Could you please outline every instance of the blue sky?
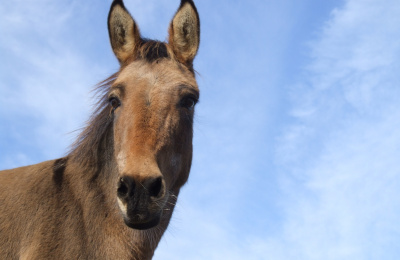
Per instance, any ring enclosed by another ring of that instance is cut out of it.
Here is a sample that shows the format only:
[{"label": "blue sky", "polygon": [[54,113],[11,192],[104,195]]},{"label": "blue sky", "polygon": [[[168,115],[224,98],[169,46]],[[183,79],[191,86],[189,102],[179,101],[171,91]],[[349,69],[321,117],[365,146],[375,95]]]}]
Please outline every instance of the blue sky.
[{"label": "blue sky", "polygon": [[[195,64],[202,99],[196,110],[193,166],[188,184],[183,189],[172,221],[156,252],[154,259],[395,259],[400,255],[400,162],[400,4],[398,0],[286,1],[225,1],[197,0],[202,25],[201,45]],[[0,169],[17,167],[63,156],[90,113],[94,100],[90,91],[94,85],[117,70],[118,64],[109,46],[106,22],[110,1],[86,1],[14,0],[0,2],[0,121]],[[166,39],[168,25],[178,5],[179,0],[125,0],[126,5],[138,23],[144,37]]]}]

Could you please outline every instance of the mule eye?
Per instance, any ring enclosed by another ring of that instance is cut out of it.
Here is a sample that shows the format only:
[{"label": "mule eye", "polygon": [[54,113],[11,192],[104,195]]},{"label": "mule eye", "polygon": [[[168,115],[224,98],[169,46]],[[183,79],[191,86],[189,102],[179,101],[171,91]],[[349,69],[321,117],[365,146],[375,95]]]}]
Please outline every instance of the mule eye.
[{"label": "mule eye", "polygon": [[189,96],[188,97],[184,97],[181,101],[181,103],[180,103],[182,107],[187,108],[185,109],[193,110],[196,103],[197,103],[197,99],[193,98],[195,97]]},{"label": "mule eye", "polygon": [[119,99],[115,97],[110,97],[109,99],[109,103],[113,109],[114,110],[120,106],[121,104]]}]

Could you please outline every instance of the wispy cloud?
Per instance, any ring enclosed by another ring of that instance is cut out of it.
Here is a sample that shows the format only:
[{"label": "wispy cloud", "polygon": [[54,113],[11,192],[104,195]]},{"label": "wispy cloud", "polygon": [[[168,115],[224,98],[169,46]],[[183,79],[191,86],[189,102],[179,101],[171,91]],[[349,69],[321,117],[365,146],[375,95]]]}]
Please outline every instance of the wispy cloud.
[{"label": "wispy cloud", "polygon": [[296,255],[296,259],[394,259],[399,252],[396,244],[400,238],[400,228],[396,221],[400,216],[400,166],[397,161],[400,156],[400,108],[398,104],[400,77],[398,71],[400,63],[400,4],[396,1],[366,1],[348,0],[343,7],[334,11],[331,18],[322,31],[319,40],[311,44],[312,60],[300,82],[293,90],[294,107],[292,113],[296,123],[289,126],[281,141],[277,159],[286,170],[282,179],[282,187],[288,196],[284,203],[284,207],[286,218],[281,235],[265,240],[262,244],[265,248],[264,253],[275,256],[272,259],[290,259]]},{"label": "wispy cloud", "polygon": [[[111,69],[91,63],[88,56],[77,43],[78,39],[71,40],[73,32],[71,25],[78,18],[74,16],[88,5],[75,2],[69,3],[65,2],[55,3],[51,1],[42,0],[29,3],[22,1],[5,2],[0,5],[0,15],[2,19],[0,30],[3,37],[0,45],[0,49],[6,62],[2,62],[0,107],[3,122],[15,122],[3,125],[8,142],[15,143],[24,153],[10,150],[2,156],[1,161],[2,167],[15,167],[27,163],[31,163],[57,156],[62,156],[74,135],[68,134],[83,125],[90,109],[91,100],[89,94],[90,89]],[[16,157],[15,152],[21,155]],[[33,153],[31,149],[38,150]]]}]

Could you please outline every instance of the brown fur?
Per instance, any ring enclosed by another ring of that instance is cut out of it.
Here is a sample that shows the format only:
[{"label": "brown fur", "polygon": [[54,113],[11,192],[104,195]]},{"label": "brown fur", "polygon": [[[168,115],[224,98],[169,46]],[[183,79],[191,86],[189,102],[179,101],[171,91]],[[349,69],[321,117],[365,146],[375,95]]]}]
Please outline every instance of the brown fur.
[{"label": "brown fur", "polygon": [[[115,33],[110,32],[112,47],[121,64],[120,71],[101,83],[98,88],[101,98],[93,115],[66,157],[33,165],[0,172],[0,259],[150,259],[169,222],[181,187],[187,181],[192,159],[192,128],[194,111],[190,103],[198,100],[199,92],[192,69],[193,54],[189,55],[183,54],[171,44],[141,39],[137,27],[134,33],[120,34],[115,45]],[[109,17],[109,31],[115,30],[113,11],[117,10],[119,17],[123,16],[123,22],[118,18],[118,25],[127,28],[135,23],[125,9],[121,0],[114,0]],[[139,185],[135,190],[135,196],[126,204],[117,198],[117,190],[122,178],[129,178]],[[157,223],[139,230],[127,226],[126,218],[135,225],[137,221],[132,212],[140,212],[147,217],[137,222],[160,218]],[[194,7],[193,2],[183,0],[175,17],[180,15],[180,10],[188,3]],[[193,9],[195,14],[193,18],[195,24],[199,22],[197,12]],[[121,102],[118,107],[109,100],[117,99]],[[199,42],[197,38],[188,40],[191,45]],[[150,188],[155,185],[157,192],[152,195]],[[197,51],[198,46],[191,46]]]}]

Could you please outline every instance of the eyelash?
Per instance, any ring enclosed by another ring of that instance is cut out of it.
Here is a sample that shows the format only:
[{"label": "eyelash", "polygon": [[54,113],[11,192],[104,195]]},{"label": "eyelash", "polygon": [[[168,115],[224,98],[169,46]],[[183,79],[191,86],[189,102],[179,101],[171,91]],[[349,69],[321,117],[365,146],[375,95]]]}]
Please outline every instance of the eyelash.
[{"label": "eyelash", "polygon": [[110,106],[112,107],[112,111],[115,111],[121,104],[120,100],[116,97],[110,97],[108,101],[109,101]]},{"label": "eyelash", "polygon": [[188,96],[187,96],[183,98],[182,99],[180,103],[181,106],[189,110],[193,110],[194,108],[194,107],[198,101],[197,98],[191,95],[190,95]]}]

